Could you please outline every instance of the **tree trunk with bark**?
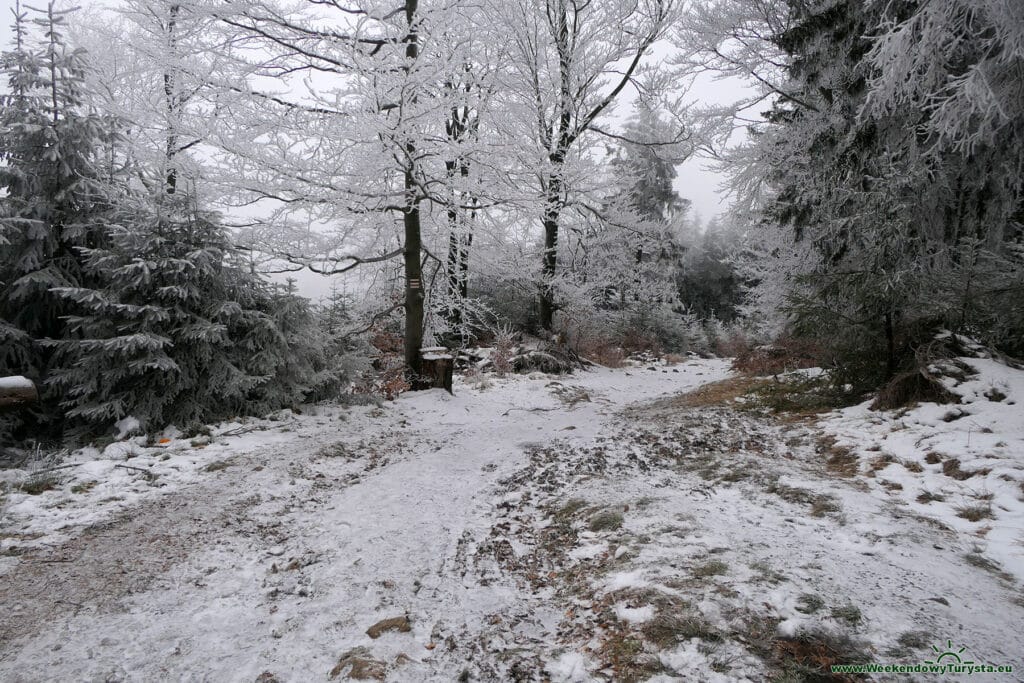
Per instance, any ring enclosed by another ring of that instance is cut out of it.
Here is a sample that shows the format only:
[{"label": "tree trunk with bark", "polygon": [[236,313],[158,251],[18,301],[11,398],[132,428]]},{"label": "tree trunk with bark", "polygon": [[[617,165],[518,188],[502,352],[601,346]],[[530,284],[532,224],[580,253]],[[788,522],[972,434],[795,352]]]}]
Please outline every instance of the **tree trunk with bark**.
[{"label": "tree trunk with bark", "polygon": [[540,326],[544,331],[551,332],[553,328],[553,318],[557,305],[555,300],[554,281],[557,271],[557,256],[559,225],[561,209],[561,180],[559,175],[553,175],[548,178],[546,197],[546,204],[543,217],[544,241],[544,247],[542,267],[542,276],[538,309]]},{"label": "tree trunk with bark", "polygon": [[[421,352],[424,330],[424,307],[425,295],[423,283],[421,254],[422,250],[421,232],[420,195],[415,176],[416,145],[410,138],[405,144],[407,164],[404,174],[405,208],[403,215],[404,239],[403,251],[405,283],[405,315],[404,354],[407,378],[413,390],[425,388],[421,376]],[[410,71],[419,54],[418,33],[416,22],[418,0],[406,0],[405,11],[408,27],[405,56]]]}]

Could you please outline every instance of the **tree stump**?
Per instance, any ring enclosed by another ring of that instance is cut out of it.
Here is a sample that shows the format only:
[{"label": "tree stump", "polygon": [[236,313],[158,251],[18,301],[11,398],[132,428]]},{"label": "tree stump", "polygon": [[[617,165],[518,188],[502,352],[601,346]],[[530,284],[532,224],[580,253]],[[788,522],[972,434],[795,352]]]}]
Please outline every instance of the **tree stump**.
[{"label": "tree stump", "polygon": [[15,376],[11,377],[0,377],[0,412],[7,412],[23,408],[36,403],[39,399],[37,390],[33,382],[25,377]]},{"label": "tree stump", "polygon": [[421,351],[421,374],[430,388],[443,388],[451,394],[453,377],[454,358],[446,347],[423,347]]}]

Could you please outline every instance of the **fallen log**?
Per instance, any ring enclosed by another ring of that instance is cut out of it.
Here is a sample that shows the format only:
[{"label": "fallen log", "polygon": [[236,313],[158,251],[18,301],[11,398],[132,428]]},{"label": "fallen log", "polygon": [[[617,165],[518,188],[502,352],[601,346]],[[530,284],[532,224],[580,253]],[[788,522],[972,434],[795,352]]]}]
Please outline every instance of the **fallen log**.
[{"label": "fallen log", "polygon": [[39,398],[37,390],[33,382],[25,377],[14,376],[12,377],[0,377],[0,412],[12,411],[37,403]]}]

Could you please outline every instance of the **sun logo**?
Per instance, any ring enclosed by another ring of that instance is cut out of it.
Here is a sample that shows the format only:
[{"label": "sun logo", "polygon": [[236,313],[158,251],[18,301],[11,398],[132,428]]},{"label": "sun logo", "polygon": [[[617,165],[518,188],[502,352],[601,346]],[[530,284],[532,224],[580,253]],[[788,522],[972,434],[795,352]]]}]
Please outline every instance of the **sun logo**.
[{"label": "sun logo", "polygon": [[933,644],[932,649],[938,656],[933,660],[925,660],[925,664],[958,664],[969,665],[975,663],[972,661],[964,661],[960,655],[967,650],[966,646],[962,646],[955,651],[953,641],[947,639],[946,648],[943,650]]}]

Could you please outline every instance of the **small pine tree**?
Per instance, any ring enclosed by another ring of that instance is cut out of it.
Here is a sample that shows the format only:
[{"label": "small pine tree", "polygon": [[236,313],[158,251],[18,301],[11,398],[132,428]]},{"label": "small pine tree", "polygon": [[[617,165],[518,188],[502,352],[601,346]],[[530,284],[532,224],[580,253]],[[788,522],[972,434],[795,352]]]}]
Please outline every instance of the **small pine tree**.
[{"label": "small pine tree", "polygon": [[55,290],[71,312],[66,322],[75,335],[52,343],[61,366],[48,381],[63,397],[62,405],[76,429],[73,435],[98,434],[121,418],[132,415],[148,430],[172,424],[184,427],[246,411],[253,392],[273,375],[252,371],[259,363],[248,356],[258,329],[274,330],[274,322],[261,309],[267,298],[259,280],[230,261],[232,250],[225,232],[213,217],[188,206],[184,196],[160,202],[126,200],[119,209],[120,224],[110,227],[108,246],[83,250],[87,271],[103,281],[98,287],[62,287]]},{"label": "small pine tree", "polygon": [[119,207],[122,223],[110,229],[109,246],[84,250],[87,270],[103,278],[102,287],[61,288],[56,291],[75,312],[66,319],[75,336],[54,342],[61,366],[49,380],[64,398],[62,405],[74,426],[73,437],[102,434],[118,421],[131,415],[149,432],[171,424],[187,428],[241,414],[263,414],[282,407],[292,407],[312,398],[325,398],[339,385],[339,375],[325,353],[325,338],[307,301],[296,294],[292,283],[276,287],[265,282],[246,265],[215,216],[198,210],[184,195],[177,193],[154,200],[138,198]]},{"label": "small pine tree", "polygon": [[326,375],[325,338],[318,325],[316,317],[308,301],[297,294],[294,280],[289,279],[286,284],[269,285],[266,297],[261,306],[265,314],[265,323],[252,329],[240,345],[253,371],[271,378],[252,397],[261,412],[284,406],[295,406],[318,394],[322,384],[330,381]]}]

